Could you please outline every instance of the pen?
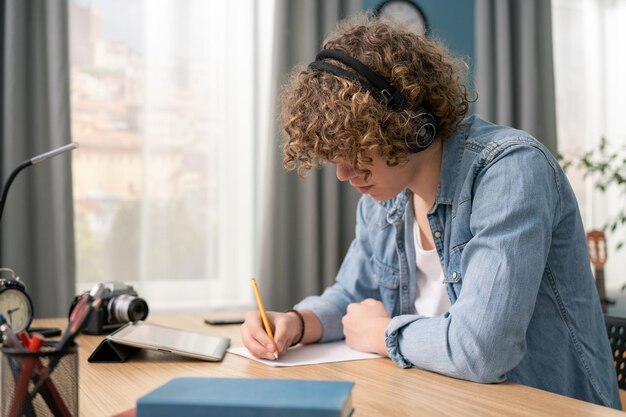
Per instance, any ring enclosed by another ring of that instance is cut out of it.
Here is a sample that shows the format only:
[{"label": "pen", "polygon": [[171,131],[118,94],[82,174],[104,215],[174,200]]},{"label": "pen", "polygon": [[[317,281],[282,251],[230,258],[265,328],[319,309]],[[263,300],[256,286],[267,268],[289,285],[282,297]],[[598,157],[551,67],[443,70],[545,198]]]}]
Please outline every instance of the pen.
[{"label": "pen", "polygon": [[[0,331],[2,334],[2,343],[4,347],[16,350],[21,352],[25,351],[25,347],[20,342],[18,338],[12,330],[10,326],[4,319],[4,317],[1,318],[2,323],[0,326]],[[20,376],[20,367],[8,365],[12,372],[16,385]],[[26,415],[34,415],[32,403],[28,402],[25,405],[25,411]]]},{"label": "pen", "polygon": [[92,310],[98,308],[101,302],[101,297],[104,291],[104,287],[102,283],[100,283],[93,287],[91,291],[82,295],[72,311],[71,316],[70,314],[68,325],[65,331],[57,345],[57,350],[63,350],[70,346],[77,335],[82,329],[85,324],[88,317]]},{"label": "pen", "polygon": [[[32,377],[35,366],[35,358],[25,357],[23,361],[23,365],[16,384],[14,396],[9,411],[9,417],[17,417],[22,415],[22,411],[27,403],[26,404],[29,383]],[[31,342],[27,347],[28,351],[35,352],[39,350],[43,343],[43,338],[33,338]]]},{"label": "pen", "polygon": [[257,285],[256,281],[253,277],[251,280],[252,286],[254,291],[258,306],[263,322],[265,329],[267,333],[271,339],[274,346],[274,351],[273,353],[275,358],[278,359],[278,349],[274,339],[273,333],[268,319],[265,310]]},{"label": "pen", "polygon": [[[102,301],[102,296],[105,289],[103,283],[98,283],[92,288],[90,292],[82,295],[70,314],[68,325],[60,340],[56,346],[57,351],[62,351],[70,347],[75,338],[85,325],[88,317],[91,312],[99,307]],[[50,358],[46,371],[44,374],[29,393],[29,400],[32,400],[42,386],[50,376],[60,361],[61,355]]]},{"label": "pen", "polygon": [[[35,368],[38,373],[38,375],[33,376],[33,383],[37,383],[43,377],[45,382],[39,391],[39,392],[48,406],[54,416],[71,417],[71,413],[67,407],[62,397],[58,391],[53,381],[49,378],[47,378],[47,369],[43,364],[39,358],[35,358]],[[37,352],[43,343],[44,336],[33,332],[31,337],[26,331],[22,331],[18,335],[24,346],[26,346],[28,351],[33,352]]]}]

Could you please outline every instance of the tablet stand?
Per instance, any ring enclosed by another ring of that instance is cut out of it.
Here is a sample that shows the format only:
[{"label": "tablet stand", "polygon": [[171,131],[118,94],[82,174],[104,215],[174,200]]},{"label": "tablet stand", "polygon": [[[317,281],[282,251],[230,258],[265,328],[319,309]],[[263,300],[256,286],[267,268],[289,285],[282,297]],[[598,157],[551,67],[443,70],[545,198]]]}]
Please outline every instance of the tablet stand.
[{"label": "tablet stand", "polygon": [[88,358],[88,362],[93,363],[122,363],[124,362],[138,351],[140,350],[140,348],[119,344],[114,342],[107,338],[105,338]]}]

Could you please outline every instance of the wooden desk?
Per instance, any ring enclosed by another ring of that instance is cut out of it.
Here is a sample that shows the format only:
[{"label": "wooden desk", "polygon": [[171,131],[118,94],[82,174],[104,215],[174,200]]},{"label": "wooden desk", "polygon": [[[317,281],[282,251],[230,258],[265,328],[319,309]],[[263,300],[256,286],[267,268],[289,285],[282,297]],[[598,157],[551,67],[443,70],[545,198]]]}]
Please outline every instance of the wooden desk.
[{"label": "wooden desk", "polygon": [[[622,415],[621,412],[513,383],[486,385],[459,380],[416,369],[400,369],[388,359],[380,359],[284,368],[274,368],[228,353],[222,362],[215,363],[198,361],[163,353],[142,351],[123,364],[89,364],[87,359],[103,337],[82,335],[78,339],[80,350],[79,368],[80,390],[79,408],[81,417],[110,416],[135,406],[136,399],[175,377],[247,377],[354,380],[353,402],[356,410],[354,417],[453,416],[469,415],[482,416],[601,416]],[[204,314],[151,314],[146,321],[164,325],[226,336],[232,339],[232,346],[241,346],[238,326],[209,326],[202,323],[205,317],[233,316],[226,313],[208,313]],[[67,320],[57,319],[36,320],[35,325],[65,327]]]}]

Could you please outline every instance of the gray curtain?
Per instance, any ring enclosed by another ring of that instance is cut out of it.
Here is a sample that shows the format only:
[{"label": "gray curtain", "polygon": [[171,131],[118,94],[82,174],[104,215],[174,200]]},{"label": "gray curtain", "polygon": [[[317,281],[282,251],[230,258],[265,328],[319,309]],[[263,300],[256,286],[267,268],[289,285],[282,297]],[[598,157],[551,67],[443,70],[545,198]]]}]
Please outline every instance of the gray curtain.
[{"label": "gray curtain", "polygon": [[[2,0],[1,5],[1,91],[0,112],[1,128],[0,157],[2,184],[19,163],[34,156],[71,142],[70,131],[68,34],[68,11],[67,0]],[[74,293],[75,269],[70,154],[65,154],[23,170],[11,187],[0,227],[1,233],[0,266],[13,269],[20,276],[33,300],[35,317],[66,316]]]},{"label": "gray curtain", "polygon": [[[265,207],[261,238],[262,242],[259,277],[262,281],[261,289],[268,308],[274,310],[282,310],[290,307],[305,296],[318,294],[333,281],[354,234],[356,204],[359,196],[348,184],[340,183],[335,176],[334,166],[327,166],[320,170],[313,170],[304,180],[292,172],[286,173],[282,168],[282,156],[280,146],[282,138],[279,127],[275,125],[273,135],[276,139],[270,150],[269,179],[264,195]],[[277,0],[275,58],[275,84],[278,89],[291,68],[297,64],[306,65],[314,59],[326,34],[332,30],[338,20],[361,10],[361,0]]]},{"label": "gray curtain", "polygon": [[478,92],[477,113],[493,122],[510,126],[527,131],[545,144],[552,153],[556,155],[556,115],[552,49],[551,2],[544,0],[476,0],[475,8],[476,64],[476,88]]}]

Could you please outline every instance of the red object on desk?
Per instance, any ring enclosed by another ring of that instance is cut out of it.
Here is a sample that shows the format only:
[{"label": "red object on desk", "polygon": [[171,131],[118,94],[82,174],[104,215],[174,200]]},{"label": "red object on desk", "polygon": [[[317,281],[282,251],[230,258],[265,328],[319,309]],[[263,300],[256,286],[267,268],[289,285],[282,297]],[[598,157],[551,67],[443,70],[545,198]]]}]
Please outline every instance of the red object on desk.
[{"label": "red object on desk", "polygon": [[[30,380],[31,380],[36,363],[36,358],[25,357],[18,381],[16,385],[13,400],[10,409],[9,417],[19,417],[22,413],[28,393],[28,388]],[[27,347],[29,351],[37,351],[43,344],[43,338],[32,338]]]},{"label": "red object on desk", "polygon": [[[67,407],[63,399],[59,393],[53,381],[49,378],[47,376],[48,371],[39,358],[34,358],[35,365],[39,372],[39,379],[45,378],[44,381],[44,386],[39,390],[46,403],[55,416],[71,417],[71,413]],[[37,351],[43,342],[43,337],[34,333],[31,339],[26,331],[23,331],[18,334],[24,346],[26,346],[28,351]],[[35,342],[38,338],[42,341]]]},{"label": "red object on desk", "polygon": [[136,417],[136,408],[133,408],[126,410],[111,417]]}]

